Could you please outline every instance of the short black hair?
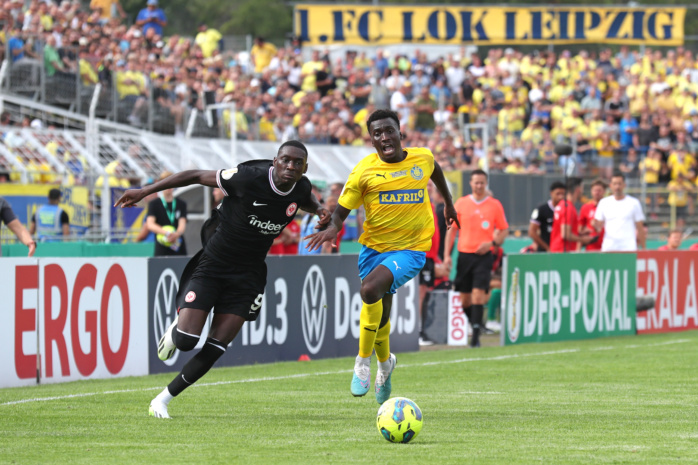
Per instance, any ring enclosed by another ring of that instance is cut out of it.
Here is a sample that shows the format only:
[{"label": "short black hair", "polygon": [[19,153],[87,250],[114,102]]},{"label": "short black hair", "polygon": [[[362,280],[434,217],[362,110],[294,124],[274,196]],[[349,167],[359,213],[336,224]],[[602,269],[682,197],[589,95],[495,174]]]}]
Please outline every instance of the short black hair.
[{"label": "short black hair", "polygon": [[55,188],[54,188],[49,191],[48,198],[51,200],[57,200],[61,198],[61,192],[59,189]]},{"label": "short black hair", "polygon": [[554,181],[550,186],[550,192],[551,192],[558,189],[566,189],[565,185],[563,182],[559,181]]},{"label": "short black hair", "polygon": [[308,156],[308,152],[306,146],[301,142],[297,140],[289,140],[285,142],[284,142],[279,148],[277,152],[277,156],[283,148],[287,146],[295,147],[301,149],[305,154],[306,160]]},{"label": "short black hair", "polygon": [[371,131],[370,126],[373,122],[382,119],[388,118],[393,119],[396,123],[400,130],[400,123],[399,118],[396,112],[390,110],[384,109],[380,109],[373,112],[369,117],[367,121],[367,128],[369,132]]},{"label": "short black hair", "polygon": [[568,191],[572,191],[576,188],[580,186],[582,183],[582,179],[581,179],[577,177],[571,177],[567,179],[566,184],[566,188]]},{"label": "short black hair", "polygon": [[470,173],[470,179],[477,175],[481,175],[485,176],[486,179],[488,179],[488,175],[485,171],[480,169],[476,169]]},{"label": "short black hair", "polygon": [[623,181],[625,181],[625,175],[619,170],[614,170],[612,175],[610,179],[618,177],[622,178]]}]

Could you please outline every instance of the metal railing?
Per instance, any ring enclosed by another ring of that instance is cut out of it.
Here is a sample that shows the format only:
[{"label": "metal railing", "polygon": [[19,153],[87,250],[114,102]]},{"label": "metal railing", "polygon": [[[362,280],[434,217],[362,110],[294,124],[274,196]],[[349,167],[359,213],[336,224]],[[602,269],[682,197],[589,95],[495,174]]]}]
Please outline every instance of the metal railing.
[{"label": "metal railing", "polygon": [[[691,226],[695,226],[693,222],[696,203],[696,190],[684,190],[677,194],[678,198],[678,203],[686,203],[678,206],[676,201],[671,201],[671,190],[665,187],[649,188],[644,188],[632,188],[625,190],[628,195],[637,196],[645,210],[650,212],[646,216],[650,224],[656,224],[659,231],[673,230],[679,228],[685,228]],[[683,224],[678,224],[681,218]]]},{"label": "metal railing", "polygon": [[[175,95],[174,89],[176,82],[157,84],[146,75],[141,72],[139,90],[128,95],[119,95],[117,83],[123,79],[124,71],[110,70],[102,71],[99,82],[89,82],[80,73],[80,61],[88,62],[97,76],[97,57],[80,57],[78,47],[61,47],[61,57],[71,57],[74,67],[63,71],[47,68],[43,55],[46,45],[42,37],[31,37],[38,58],[25,58],[15,61],[10,59],[9,42],[6,46],[6,59],[2,63],[3,71],[0,75],[0,86],[5,92],[43,104],[63,109],[72,114],[87,116],[99,83],[98,99],[93,111],[96,117],[125,125],[129,125],[138,130],[146,130],[163,134],[184,134],[187,122],[195,115],[195,120],[190,129],[190,137],[227,137],[217,124],[212,125],[205,119],[205,114],[195,108],[188,108],[182,96]],[[227,37],[228,42],[248,46],[251,41],[251,37],[235,38]],[[256,127],[258,119],[256,115],[251,122],[252,128]],[[62,127],[66,122],[53,121]],[[205,96],[201,95],[198,100],[203,102]]]},{"label": "metal railing", "polygon": [[[155,179],[164,171],[176,172],[187,169],[201,169],[212,170],[230,167],[248,160],[274,158],[278,149],[278,143],[220,139],[212,138],[176,137],[153,133],[97,118],[94,111],[100,90],[96,88],[88,110],[89,116],[80,115],[15,96],[0,94],[0,110],[17,115],[41,116],[44,121],[62,123],[60,128],[42,129],[12,126],[0,127],[0,176],[7,176],[12,183],[40,183],[67,186],[75,185],[90,187],[90,199],[93,205],[111,205],[109,184],[115,184],[112,180],[127,179],[129,184],[142,185]],[[311,161],[307,175],[312,181],[326,184],[345,181],[352,169],[366,154],[366,148],[360,147],[325,145],[307,146]],[[91,223],[105,239],[120,233],[111,226],[109,215],[96,211]],[[75,173],[76,165],[80,165],[80,174]],[[231,129],[235,133],[234,120]]]}]

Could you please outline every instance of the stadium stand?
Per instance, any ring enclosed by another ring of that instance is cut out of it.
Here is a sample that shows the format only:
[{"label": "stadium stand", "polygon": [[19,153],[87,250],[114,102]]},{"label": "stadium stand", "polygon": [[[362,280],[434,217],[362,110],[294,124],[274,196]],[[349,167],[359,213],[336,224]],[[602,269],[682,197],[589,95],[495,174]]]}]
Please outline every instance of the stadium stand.
[{"label": "stadium stand", "polygon": [[[125,24],[121,18],[105,18],[99,10],[87,11],[74,2],[46,3],[33,0],[26,7],[15,1],[5,1],[5,27],[0,39],[8,56],[3,85],[6,91],[87,116],[90,101],[101,84],[94,115],[136,129],[184,137],[228,137],[232,118],[238,140],[280,141],[296,138],[308,143],[359,147],[369,145],[364,121],[373,109],[393,106],[405,121],[406,146],[429,146],[445,170],[468,170],[480,167],[512,174],[566,173],[587,176],[606,176],[616,167],[624,171],[632,189],[647,181],[650,187],[662,189],[682,173],[689,181],[688,195],[692,195],[696,185],[695,149],[698,142],[698,66],[693,51],[679,47],[662,51],[646,47],[643,52],[622,47],[617,54],[609,49],[553,52],[492,48],[481,55],[465,50],[430,59],[423,51],[392,55],[379,49],[372,53],[347,51],[343,56],[332,55],[325,49],[304,53],[298,46],[277,47],[259,40],[251,50],[222,50],[219,35],[214,29],[201,28],[210,40],[174,35],[166,37]],[[163,157],[158,164],[151,147],[141,145],[121,168],[124,175],[148,179],[173,155]],[[21,146],[15,148],[11,138],[0,151],[6,163],[54,167],[56,162],[35,147],[32,159]],[[128,138],[109,134],[99,140],[99,166],[106,166],[130,150]],[[559,157],[553,150],[555,144],[570,144],[575,151],[571,157]],[[651,215],[659,214],[666,196],[651,195]],[[8,124],[24,125],[25,113],[11,114]],[[44,128],[53,125],[39,114],[32,114],[29,123],[38,119]],[[658,151],[658,170],[649,160]],[[234,114],[224,105],[235,103]],[[198,148],[189,156],[197,161]]]}]

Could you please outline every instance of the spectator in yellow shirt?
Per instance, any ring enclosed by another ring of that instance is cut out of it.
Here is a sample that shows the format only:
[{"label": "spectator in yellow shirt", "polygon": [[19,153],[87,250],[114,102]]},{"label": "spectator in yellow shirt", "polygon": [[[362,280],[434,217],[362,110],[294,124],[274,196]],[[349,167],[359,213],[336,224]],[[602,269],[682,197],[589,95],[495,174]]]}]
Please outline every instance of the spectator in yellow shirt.
[{"label": "spectator in yellow shirt", "polygon": [[[198,32],[195,38],[195,42],[200,48],[204,58],[208,58],[213,55],[214,51],[222,49],[222,34],[217,30],[209,27],[204,23],[199,25]],[[264,67],[268,66],[271,56],[265,65]],[[257,72],[261,72],[256,69],[254,70]],[[274,45],[268,44],[272,47]]]},{"label": "spectator in yellow shirt", "polygon": [[525,125],[525,121],[526,113],[524,106],[515,99],[511,103],[511,109],[509,115],[509,125],[508,129],[516,138],[520,137]]},{"label": "spectator in yellow shirt", "polygon": [[277,53],[277,49],[273,44],[266,42],[263,37],[257,37],[253,46],[250,52],[250,55],[253,61],[255,68],[255,73],[260,73],[267,67],[268,67],[272,59]]},{"label": "spectator in yellow shirt", "polygon": [[93,66],[88,60],[87,58],[89,54],[88,50],[83,47],[80,51],[78,64],[79,68],[79,72],[82,82],[85,87],[90,87],[96,85],[99,81],[98,75]]},{"label": "spectator in yellow shirt", "polygon": [[684,173],[679,172],[676,179],[669,182],[668,187],[669,192],[668,203],[671,207],[675,208],[676,214],[676,227],[679,229],[683,229],[688,213],[688,204],[690,197],[690,193],[694,192],[694,186],[685,178]]},{"label": "spectator in yellow shirt", "polygon": [[519,158],[514,158],[511,163],[508,164],[505,169],[504,172],[508,174],[524,174],[526,171],[523,165],[523,161]]},{"label": "spectator in yellow shirt", "polygon": [[274,116],[273,111],[269,106],[265,110],[264,115],[260,118],[259,125],[259,134],[260,140],[271,141],[276,141],[276,135],[274,131]]},{"label": "spectator in yellow shirt", "polygon": [[615,140],[610,138],[609,133],[605,132],[601,132],[596,142],[595,146],[598,156],[598,166],[600,169],[603,177],[610,179],[613,172],[614,157],[615,153],[619,146],[619,143]]},{"label": "spectator in yellow shirt", "polygon": [[651,192],[659,186],[659,173],[661,169],[661,153],[653,148],[650,148],[647,153],[646,157],[640,162],[639,166],[640,172],[644,174],[645,183],[650,191],[651,213],[650,215],[652,219],[656,219],[658,211],[657,192]]},{"label": "spectator in yellow shirt", "polygon": [[569,87],[565,78],[561,78],[557,84],[553,86],[550,90],[548,98],[551,102],[556,103],[564,99],[564,98],[571,89]]},{"label": "spectator in yellow shirt", "polygon": [[366,52],[362,51],[358,56],[354,58],[354,69],[370,70],[372,63],[371,59],[367,57]]},{"label": "spectator in yellow shirt", "polygon": [[532,142],[535,147],[539,146],[542,142],[544,138],[544,132],[540,125],[539,119],[531,119],[527,127],[523,131],[521,135],[521,140],[524,142]]},{"label": "spectator in yellow shirt", "polygon": [[320,58],[319,50],[313,50],[311,57],[311,61],[304,63],[301,69],[301,77],[302,81],[301,90],[307,92],[312,92],[317,90],[316,72],[324,70],[325,64]]},{"label": "spectator in yellow shirt", "polygon": [[672,90],[669,86],[665,86],[663,90],[660,95],[655,98],[656,107],[665,111],[669,114],[673,113],[676,109],[676,104],[672,95]]},{"label": "spectator in yellow shirt", "polygon": [[130,100],[135,103],[138,97],[145,95],[146,80],[143,73],[135,69],[137,65],[137,59],[135,58],[129,58],[129,62],[121,61],[117,62],[116,83],[116,89],[120,100]]},{"label": "spectator in yellow shirt", "polygon": [[100,23],[103,24],[107,23],[110,19],[116,17],[117,13],[121,19],[125,19],[127,16],[119,0],[90,0],[90,9],[94,11],[98,11],[100,15]]},{"label": "spectator in yellow shirt", "polygon": [[468,124],[476,121],[478,113],[478,106],[473,103],[471,99],[466,99],[462,105],[460,105],[457,111],[459,118],[462,118],[464,124]]},{"label": "spectator in yellow shirt", "polygon": [[[121,164],[121,160],[114,160],[107,165],[104,169],[105,174],[108,176],[108,185],[112,187],[130,188],[130,183],[126,176],[126,172]],[[104,185],[104,176],[99,176],[95,183],[96,194],[101,197],[101,191]]]},{"label": "spectator in yellow shirt", "polygon": [[677,180],[680,173],[685,178],[689,171],[694,169],[696,164],[695,158],[686,151],[684,147],[677,147],[670,155],[667,161],[668,166],[671,170],[671,180]]}]

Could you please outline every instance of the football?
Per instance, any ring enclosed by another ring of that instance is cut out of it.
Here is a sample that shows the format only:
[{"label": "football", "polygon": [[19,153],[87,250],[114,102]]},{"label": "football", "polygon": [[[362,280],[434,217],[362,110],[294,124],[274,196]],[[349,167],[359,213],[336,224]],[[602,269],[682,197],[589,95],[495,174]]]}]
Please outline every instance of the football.
[{"label": "football", "polygon": [[[167,241],[167,234],[157,234],[156,237],[157,242],[166,247],[170,247],[172,249],[176,251],[178,250],[181,244],[181,238],[178,238],[174,243]],[[171,225],[167,225],[162,227],[168,234],[177,230]]]},{"label": "football", "polygon": [[394,397],[383,403],[379,409],[377,415],[377,427],[382,436],[388,441],[395,443],[407,443],[414,439],[421,430],[423,423],[422,412],[415,402],[409,399],[402,397]]}]

